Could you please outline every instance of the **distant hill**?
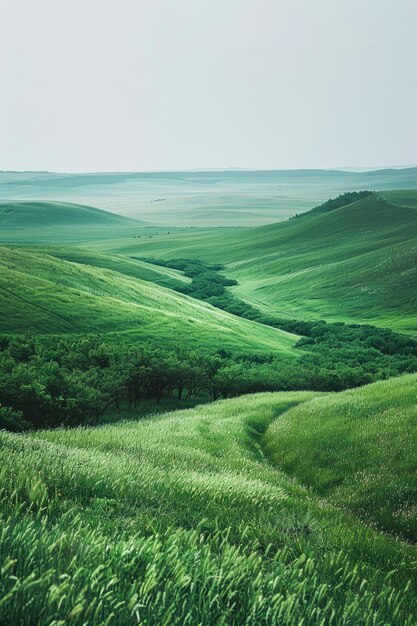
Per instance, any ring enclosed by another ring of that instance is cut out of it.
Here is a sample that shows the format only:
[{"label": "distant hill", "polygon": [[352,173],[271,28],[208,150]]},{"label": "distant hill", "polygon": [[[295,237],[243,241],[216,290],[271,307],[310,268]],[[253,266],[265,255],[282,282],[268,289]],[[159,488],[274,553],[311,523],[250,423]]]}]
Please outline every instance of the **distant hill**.
[{"label": "distant hill", "polygon": [[259,229],[248,250],[248,260],[232,262],[228,269],[240,282],[236,292],[262,305],[299,317],[304,316],[337,320],[375,323],[417,333],[416,298],[417,272],[417,210],[393,203],[381,194],[374,194],[356,202],[329,212],[314,215],[308,220],[300,219]]},{"label": "distant hill", "polygon": [[[62,257],[113,269],[169,287],[175,287],[173,281],[182,279],[180,275],[169,276],[139,265],[138,258],[188,258],[223,264],[227,276],[238,280],[238,286],[232,287],[234,294],[266,312],[301,319],[322,319],[375,324],[417,334],[416,297],[417,273],[417,190],[399,190],[373,193],[355,202],[324,212],[311,213],[307,218],[294,219],[254,228],[218,229],[169,229],[147,231],[141,223],[85,206],[51,203],[40,203],[46,212],[37,213],[37,203],[2,204],[16,207],[16,211],[0,219],[0,238],[5,219],[13,221],[15,230],[4,228],[4,241],[19,240],[26,243],[65,243],[69,238],[84,250],[88,244],[89,252],[69,254],[67,248]],[[30,223],[34,215],[42,216],[43,227],[17,226]],[[93,249],[101,254],[111,252],[111,257],[92,258]],[[99,217],[99,222],[81,222]],[[79,225],[69,220],[80,219]],[[56,228],[46,228],[54,222]],[[19,234],[18,228],[28,228]],[[61,214],[63,222],[56,221]]]},{"label": "distant hill", "polygon": [[68,226],[74,227],[81,226],[106,226],[141,225],[139,221],[86,205],[64,202],[2,202],[0,206],[0,228],[37,228]]},{"label": "distant hill", "polygon": [[97,206],[107,210],[168,227],[211,226],[257,226],[273,223],[308,210],[340,194],[366,189],[378,191],[417,189],[417,168],[388,168],[369,171],[307,170],[202,171],[106,173],[0,173],[0,201],[50,200],[60,202],[65,201]]}]

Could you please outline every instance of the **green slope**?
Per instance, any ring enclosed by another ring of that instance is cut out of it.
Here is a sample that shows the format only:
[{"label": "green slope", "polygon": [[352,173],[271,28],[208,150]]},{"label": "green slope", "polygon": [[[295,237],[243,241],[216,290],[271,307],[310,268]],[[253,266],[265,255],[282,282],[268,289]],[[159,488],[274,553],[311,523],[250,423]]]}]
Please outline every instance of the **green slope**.
[{"label": "green slope", "polygon": [[67,245],[63,246],[52,245],[44,246],[37,245],[30,248],[36,252],[41,252],[47,254],[56,258],[84,265],[113,270],[122,274],[157,284],[168,288],[175,289],[191,282],[191,279],[184,275],[183,272],[173,269],[147,263],[136,258],[119,255],[104,254],[97,252],[93,249]]},{"label": "green slope", "polygon": [[261,434],[274,419],[291,407],[312,400],[313,393],[256,394],[151,419],[98,428],[46,431],[20,436],[0,431],[1,498],[0,502],[2,573],[0,580],[0,622],[11,624],[134,624],[189,626],[197,625],[266,626],[271,624],[348,626],[355,624],[414,625],[417,617],[415,572],[416,548],[368,529],[348,514],[327,505],[265,462],[259,448]]},{"label": "green slope", "polygon": [[121,239],[98,243],[98,248],[125,254],[168,259],[182,257],[198,258],[206,261],[226,264],[226,274],[240,281],[234,293],[265,310],[299,318],[324,318],[330,320],[369,322],[411,332],[417,331],[417,318],[415,314],[417,274],[417,212],[410,204],[414,198],[417,204],[417,192],[407,192],[407,199],[402,192],[393,196],[408,202],[408,206],[400,206],[377,194],[325,214],[311,215],[259,228],[241,229],[185,230],[138,240]]},{"label": "green slope", "polygon": [[412,208],[388,205],[377,196],[376,195],[328,214],[315,217],[300,218],[304,223],[297,226],[291,221],[283,228],[276,228],[276,233],[269,233],[269,241],[264,243],[265,252],[262,258],[231,264],[230,269],[241,283],[236,292],[261,306],[270,307],[284,313],[301,317],[306,314],[310,317],[349,321],[372,322],[407,331],[417,332],[416,300],[417,270],[417,213]]},{"label": "green slope", "polygon": [[416,401],[417,375],[413,374],[314,400],[288,412],[271,426],[266,436],[266,454],[274,464],[334,504],[352,511],[362,519],[386,531],[400,535],[415,543],[417,539],[417,406]]},{"label": "green slope", "polygon": [[0,248],[0,304],[3,315],[0,320],[0,332],[72,333],[87,332],[116,333],[128,332],[144,338],[151,338],[160,343],[171,343],[183,340],[208,349],[229,348],[276,351],[291,355],[296,336],[244,320],[162,287],[119,272],[70,262],[26,249]]},{"label": "green slope", "polygon": [[89,206],[67,202],[43,202],[14,202],[0,203],[0,228],[31,228],[88,226],[92,227],[140,225],[142,222]]},{"label": "green slope", "polygon": [[388,191],[381,194],[383,197],[397,205],[410,207],[413,208],[417,208],[417,194],[415,190],[411,190],[405,191]]}]

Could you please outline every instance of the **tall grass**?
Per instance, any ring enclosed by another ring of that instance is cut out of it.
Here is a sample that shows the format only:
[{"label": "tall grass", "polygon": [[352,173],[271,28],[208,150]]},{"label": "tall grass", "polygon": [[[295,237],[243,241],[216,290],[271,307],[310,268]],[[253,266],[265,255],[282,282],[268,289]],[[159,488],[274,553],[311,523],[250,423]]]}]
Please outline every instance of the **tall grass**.
[{"label": "tall grass", "polygon": [[417,542],[417,481],[416,477],[417,459],[417,376],[412,374],[338,394],[332,394],[291,410],[282,419],[275,422],[267,432],[265,444],[267,454],[274,464],[337,505],[347,509],[378,528],[413,542]]},{"label": "tall grass", "polygon": [[7,624],[153,624],[157,625],[282,624],[375,624],[412,625],[416,622],[415,583],[411,582],[415,560],[415,549],[364,527],[347,514],[327,506],[268,464],[262,453],[264,431],[275,418],[297,404],[311,401],[315,394],[302,393],[260,394],[216,403],[145,420],[93,428],[47,431],[23,435],[0,432],[1,529],[0,534],[0,622]]}]

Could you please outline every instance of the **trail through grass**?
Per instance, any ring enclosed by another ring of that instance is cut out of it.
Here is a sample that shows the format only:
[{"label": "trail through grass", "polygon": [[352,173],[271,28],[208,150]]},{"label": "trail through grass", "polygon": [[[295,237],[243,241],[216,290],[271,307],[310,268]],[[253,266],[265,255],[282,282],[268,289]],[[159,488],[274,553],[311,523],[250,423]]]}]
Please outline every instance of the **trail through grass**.
[{"label": "trail through grass", "polygon": [[316,399],[312,392],[252,395],[145,420],[95,428],[47,431],[24,435],[0,432],[1,512],[0,554],[2,566],[0,620],[8,624],[144,624],[189,625],[333,624],[414,625],[417,614],[414,583],[415,549],[365,528],[351,516],[329,507],[268,464],[261,454],[262,435],[273,420],[295,405]]}]

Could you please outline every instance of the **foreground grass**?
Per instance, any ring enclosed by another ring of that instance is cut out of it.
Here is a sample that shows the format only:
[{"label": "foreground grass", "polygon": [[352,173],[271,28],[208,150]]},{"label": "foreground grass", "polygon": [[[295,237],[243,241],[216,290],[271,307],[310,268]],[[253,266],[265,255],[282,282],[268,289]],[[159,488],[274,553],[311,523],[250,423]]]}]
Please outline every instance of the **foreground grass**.
[{"label": "foreground grass", "polygon": [[266,453],[273,463],[338,506],[351,510],[365,521],[393,534],[400,535],[413,543],[417,542],[417,376],[413,374],[377,383],[361,388],[327,396],[293,409],[271,426],[266,435]]},{"label": "foreground grass", "polygon": [[294,624],[415,624],[417,613],[412,577],[415,569],[415,549],[362,526],[352,517],[326,506],[267,463],[262,454],[262,437],[270,422],[293,406],[314,401],[314,394],[301,392],[243,397],[141,421],[96,428],[47,431],[24,435],[0,433],[1,530],[0,535],[1,580],[0,621],[6,624],[189,624]]}]

